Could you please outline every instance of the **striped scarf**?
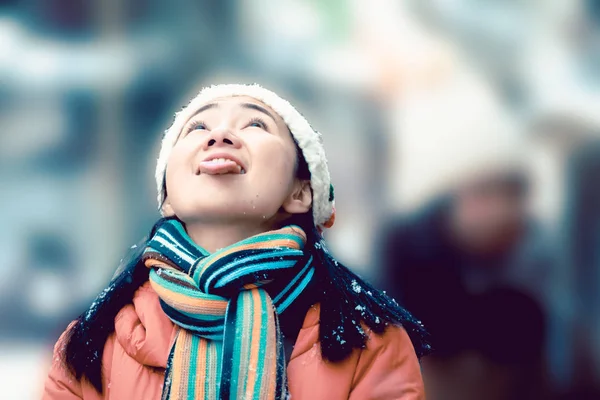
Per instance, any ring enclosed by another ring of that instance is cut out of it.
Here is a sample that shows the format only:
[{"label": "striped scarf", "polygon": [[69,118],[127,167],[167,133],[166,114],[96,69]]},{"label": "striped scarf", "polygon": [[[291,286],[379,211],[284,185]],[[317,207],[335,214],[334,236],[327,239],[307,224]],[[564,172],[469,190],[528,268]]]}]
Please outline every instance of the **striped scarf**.
[{"label": "striped scarf", "polygon": [[168,219],[159,226],[144,252],[144,263],[150,270],[150,283],[159,296],[163,310],[174,323],[180,327],[170,353],[166,371],[162,399],[285,399],[287,394],[284,351],[278,318],[302,293],[315,273],[311,257],[303,252],[306,239],[305,233],[297,226],[291,226],[257,235],[210,254],[191,240],[178,220]]}]

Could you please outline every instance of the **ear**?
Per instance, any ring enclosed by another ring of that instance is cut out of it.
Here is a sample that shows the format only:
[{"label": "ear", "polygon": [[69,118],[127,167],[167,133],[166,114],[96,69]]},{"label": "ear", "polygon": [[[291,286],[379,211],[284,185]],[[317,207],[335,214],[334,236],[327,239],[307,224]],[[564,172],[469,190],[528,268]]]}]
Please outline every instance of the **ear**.
[{"label": "ear", "polygon": [[294,186],[290,194],[281,207],[288,213],[291,214],[302,214],[308,212],[312,205],[312,193],[309,180],[301,180],[295,179]]},{"label": "ear", "polygon": [[171,217],[175,216],[175,213],[169,201],[168,196],[164,201],[162,206],[161,207],[162,215],[165,217]]}]

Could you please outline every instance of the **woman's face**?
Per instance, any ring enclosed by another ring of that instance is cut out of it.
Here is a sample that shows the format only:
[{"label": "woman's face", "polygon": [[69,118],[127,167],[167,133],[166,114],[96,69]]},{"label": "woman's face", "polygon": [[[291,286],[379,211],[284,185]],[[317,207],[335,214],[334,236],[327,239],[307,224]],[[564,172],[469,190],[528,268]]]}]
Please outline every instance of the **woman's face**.
[{"label": "woman's face", "polygon": [[203,106],[186,123],[169,157],[166,173],[167,198],[163,209],[167,215],[174,214],[184,222],[227,223],[238,222],[274,225],[290,214],[307,212],[310,208],[311,198],[309,182],[296,179],[296,148],[291,135],[282,118],[266,105],[250,97],[239,96],[219,99]]}]

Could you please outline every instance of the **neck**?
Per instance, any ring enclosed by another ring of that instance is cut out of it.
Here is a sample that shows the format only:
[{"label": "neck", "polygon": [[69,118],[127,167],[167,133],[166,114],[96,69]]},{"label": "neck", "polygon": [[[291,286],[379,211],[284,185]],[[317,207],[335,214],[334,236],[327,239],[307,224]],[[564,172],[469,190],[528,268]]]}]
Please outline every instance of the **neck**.
[{"label": "neck", "polygon": [[223,248],[255,235],[271,230],[273,228],[265,225],[221,223],[223,224],[208,224],[204,223],[186,223],[186,230],[191,239],[197,244],[206,250],[211,253]]}]

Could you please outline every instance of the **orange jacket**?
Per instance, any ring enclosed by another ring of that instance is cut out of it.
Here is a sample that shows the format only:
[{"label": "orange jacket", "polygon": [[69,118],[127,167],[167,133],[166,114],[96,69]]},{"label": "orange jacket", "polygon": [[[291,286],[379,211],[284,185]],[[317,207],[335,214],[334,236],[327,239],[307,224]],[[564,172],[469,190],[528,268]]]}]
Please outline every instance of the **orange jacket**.
[{"label": "orange jacket", "polygon": [[[420,400],[425,398],[420,366],[407,333],[401,327],[390,327],[382,337],[371,333],[365,349],[354,351],[348,359],[338,363],[322,361],[318,339],[319,321],[319,305],[310,308],[300,331],[287,368],[289,390],[293,400],[343,399],[360,400],[389,400],[393,399]],[[59,355],[63,346],[64,333],[55,347],[53,364],[45,384],[42,400],[72,400],[76,399],[95,400],[105,399],[118,400],[145,400],[160,399],[165,369],[171,342],[174,338],[175,327],[161,309],[157,295],[147,282],[136,292],[132,304],[125,306],[115,318],[115,332],[108,338],[103,355],[103,366],[104,386],[103,395],[99,395],[87,381],[76,381],[64,368]]]}]

